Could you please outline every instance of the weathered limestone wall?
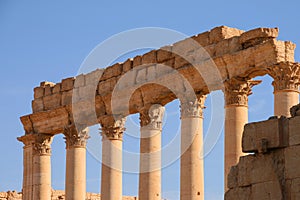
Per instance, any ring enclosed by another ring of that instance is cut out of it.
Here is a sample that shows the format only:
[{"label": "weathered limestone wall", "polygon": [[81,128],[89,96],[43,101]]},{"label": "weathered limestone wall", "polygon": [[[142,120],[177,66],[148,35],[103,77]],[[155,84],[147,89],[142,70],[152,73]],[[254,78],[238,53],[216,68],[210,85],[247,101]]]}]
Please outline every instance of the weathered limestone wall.
[{"label": "weathered limestone wall", "polygon": [[[204,80],[193,66],[194,65],[202,66],[202,74],[209,73],[209,64],[213,61],[219,72],[222,80],[210,80],[211,84],[210,90],[217,90],[222,89],[223,81],[227,80],[233,77],[254,77],[258,75],[263,75],[267,73],[266,68],[276,65],[282,62],[294,62],[294,53],[295,45],[290,42],[277,41],[278,29],[266,28],[259,28],[246,32],[236,29],[222,26],[200,34],[160,49],[151,51],[141,56],[137,56],[122,63],[118,63],[106,68],[101,76],[101,70],[97,70],[87,74],[83,74],[78,76],[65,79],[58,83],[42,82],[40,86],[34,89],[34,99],[32,102],[33,114],[21,117],[22,122],[26,133],[39,133],[54,134],[61,133],[64,127],[70,124],[74,121],[74,110],[72,110],[72,98],[76,93],[77,99],[76,108],[81,109],[80,115],[81,119],[88,125],[99,123],[99,119],[93,121],[89,116],[95,113],[89,113],[90,108],[95,106],[97,118],[101,119],[107,117],[112,113],[111,106],[111,100],[112,92],[117,83],[124,74],[133,69],[137,69],[141,65],[148,65],[148,68],[140,69],[134,72],[123,87],[122,91],[127,92],[133,87],[140,83],[158,80],[163,80],[166,82],[174,82],[169,80],[173,80],[171,72],[157,64],[162,64],[174,69],[186,78],[193,88],[196,93],[202,91],[208,91],[207,86]],[[177,98],[169,89],[158,85],[151,85],[151,87],[144,86],[136,90],[132,96],[130,102],[128,114],[137,113],[139,109],[151,104],[159,104],[164,105]],[[96,96],[93,103],[90,99],[86,99],[87,95],[92,90]],[[176,87],[180,87],[185,88],[184,83],[176,82]],[[154,70],[156,74],[150,77],[147,74]],[[199,45],[191,45],[191,39]],[[193,60],[192,64],[185,59]],[[205,49],[206,53],[204,53],[200,45]]]},{"label": "weathered limestone wall", "polygon": [[244,129],[242,149],[246,153],[254,153],[240,158],[238,165],[232,167],[228,177],[228,184],[229,190],[225,195],[225,200],[255,200],[259,199],[270,200],[300,200],[300,114],[300,104],[291,109],[291,118],[280,117],[282,118],[274,117],[266,121],[247,124]]},{"label": "weathered limestone wall", "polygon": [[[0,192],[0,200],[22,200],[22,194],[15,191],[10,191],[6,192]],[[65,192],[60,190],[53,190],[52,193],[51,200],[64,200],[65,198]],[[99,194],[91,193],[87,193],[86,196],[86,200],[101,200],[101,195]],[[138,198],[136,197],[125,196],[124,195],[123,200],[138,200]]]}]

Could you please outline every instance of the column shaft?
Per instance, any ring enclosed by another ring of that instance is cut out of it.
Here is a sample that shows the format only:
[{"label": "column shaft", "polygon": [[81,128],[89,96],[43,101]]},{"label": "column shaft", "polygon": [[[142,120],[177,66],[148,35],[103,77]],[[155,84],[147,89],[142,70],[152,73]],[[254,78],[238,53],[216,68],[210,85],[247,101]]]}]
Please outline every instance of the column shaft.
[{"label": "column shaft", "polygon": [[141,131],[140,148],[140,163],[139,186],[139,199],[148,200],[162,200],[161,191],[161,140],[162,120],[165,108],[160,105],[154,103],[149,110],[147,109],[140,113],[141,125],[140,133]]},{"label": "column shaft", "polygon": [[293,106],[298,104],[299,102],[299,93],[296,91],[286,91],[282,90],[284,91],[278,91],[274,92],[274,115],[277,116],[283,116],[290,117],[290,108]]},{"label": "column shaft", "polygon": [[65,186],[66,200],[82,200],[86,198],[86,140],[89,138],[88,133],[88,129],[80,130],[82,131],[77,131],[75,127],[69,127],[65,129],[64,133],[66,141],[66,179]]},{"label": "column shaft", "polygon": [[227,106],[225,109],[225,150],[224,148],[225,154],[224,165],[225,171],[224,178],[225,186],[225,190],[227,190],[227,175],[229,174],[230,170],[231,167],[236,165],[239,161],[239,157],[245,155],[242,151],[242,136],[244,128],[244,126],[248,121],[248,107],[244,106]]},{"label": "column shaft", "polygon": [[242,151],[242,137],[245,123],[248,123],[248,96],[252,94],[252,87],[261,83],[261,81],[250,80],[247,78],[231,78],[224,83],[225,111],[225,129],[224,136],[225,140],[224,151],[224,185],[225,193],[228,189],[227,184],[227,177],[230,171],[231,167],[237,165],[238,161],[241,156],[245,155]]},{"label": "column shaft", "polygon": [[81,200],[85,199],[86,193],[86,149],[84,148],[68,148],[66,154],[66,181],[65,185],[66,189],[65,188],[66,196],[66,200]]},{"label": "column shaft", "polygon": [[122,138],[124,130],[125,122],[125,117],[117,120],[111,119],[109,122],[101,123],[102,127],[102,161],[101,184],[101,199],[106,200],[122,200],[122,142]]},{"label": "column shaft", "polygon": [[[180,163],[181,170],[180,171],[180,200],[204,200],[204,165],[202,156],[203,150],[203,118],[186,118],[181,120],[181,149],[182,153]],[[190,144],[187,149],[188,144]]]},{"label": "column shaft", "polygon": [[31,200],[32,198],[32,172],[33,174],[32,167],[33,162],[32,153],[32,145],[25,145],[23,149],[23,180],[22,199],[25,200]]},{"label": "column shaft", "polygon": [[283,62],[270,67],[266,69],[268,73],[274,80],[272,84],[274,88],[274,116],[283,116],[290,117],[290,108],[295,105],[299,104],[299,93],[300,67],[299,63]]},{"label": "column shaft", "polygon": [[204,200],[204,178],[203,145],[203,115],[204,103],[206,96],[201,94],[200,98],[194,99],[191,101],[181,102],[181,141],[180,178],[180,200]]},{"label": "column shaft", "polygon": [[50,155],[34,155],[33,158],[33,199],[46,200],[51,200],[51,166]]},{"label": "column shaft", "polygon": [[102,143],[102,162],[101,185],[101,199],[110,200],[122,200],[122,145],[122,141],[120,140],[114,140],[104,139]]},{"label": "column shaft", "polygon": [[33,194],[32,199],[47,200],[51,200],[51,189],[52,191],[51,182],[51,150],[52,136],[44,134],[34,134],[35,140],[33,144],[33,173],[32,177],[33,185]]}]

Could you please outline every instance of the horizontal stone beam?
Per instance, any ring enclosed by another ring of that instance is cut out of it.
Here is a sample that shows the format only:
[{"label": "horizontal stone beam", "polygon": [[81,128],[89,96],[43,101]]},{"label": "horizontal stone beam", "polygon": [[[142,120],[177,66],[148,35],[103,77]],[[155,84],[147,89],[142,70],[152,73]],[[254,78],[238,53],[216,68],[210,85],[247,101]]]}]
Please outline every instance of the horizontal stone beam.
[{"label": "horizontal stone beam", "polygon": [[104,69],[100,69],[87,74],[82,74],[78,76],[65,79],[60,83],[42,82],[40,86],[34,89],[34,99],[32,103],[33,114],[21,117],[22,122],[26,133],[39,132],[55,134],[61,132],[66,124],[77,122],[92,125],[113,115],[126,115],[136,113],[143,107],[155,103],[164,105],[178,98],[182,100],[191,90],[197,94],[201,92],[207,93],[223,88],[223,82],[233,77],[246,77],[253,78],[267,73],[265,69],[283,62],[294,62],[294,53],[295,45],[290,42],[277,41],[278,29],[266,28],[255,29],[247,32],[232,28],[222,26],[186,39],[175,44],[151,51],[141,56],[137,56],[122,63],[117,63]]}]

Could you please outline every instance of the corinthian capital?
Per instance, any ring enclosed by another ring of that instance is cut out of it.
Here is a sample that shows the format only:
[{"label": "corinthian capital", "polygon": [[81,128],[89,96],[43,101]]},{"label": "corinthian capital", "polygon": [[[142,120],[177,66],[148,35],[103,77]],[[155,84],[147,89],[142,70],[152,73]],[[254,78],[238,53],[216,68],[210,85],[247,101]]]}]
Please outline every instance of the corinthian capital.
[{"label": "corinthian capital", "polygon": [[16,138],[20,141],[23,142],[25,146],[23,147],[26,148],[31,147],[33,150],[33,155],[51,155],[51,145],[53,137],[52,135],[44,134],[26,134],[26,135]]},{"label": "corinthian capital", "polygon": [[232,105],[239,106],[248,106],[248,96],[252,94],[252,87],[261,83],[260,79],[259,81],[251,80],[243,78],[232,78],[224,82],[224,90],[223,90],[225,97],[225,105],[228,106]]},{"label": "corinthian capital", "polygon": [[23,136],[18,138],[18,140],[24,143],[26,148],[27,147],[30,146],[33,150],[33,155],[51,155],[51,145],[53,137],[52,135],[42,134],[27,134]]},{"label": "corinthian capital", "polygon": [[272,84],[274,87],[274,92],[284,90],[299,91],[300,77],[300,64],[298,63],[284,62],[278,64],[271,67],[267,68],[268,73],[274,80]]},{"label": "corinthian capital", "polygon": [[122,140],[123,136],[123,132],[125,131],[125,126],[126,118],[119,118],[117,119],[112,119],[107,122],[100,124],[102,125],[101,132],[102,137],[106,139],[113,140]]},{"label": "corinthian capital", "polygon": [[150,109],[146,108],[141,111],[140,112],[140,123],[141,127],[145,127],[149,129],[156,129],[161,130],[162,128],[162,123],[163,117],[165,110],[165,108],[159,104],[155,104],[151,106]]},{"label": "corinthian capital", "polygon": [[206,99],[206,95],[202,94],[197,96],[195,94],[194,97],[188,99],[180,103],[182,104],[180,106],[181,110],[181,118],[203,118],[203,109],[205,108],[204,104]]},{"label": "corinthian capital", "polygon": [[86,146],[87,140],[89,137],[89,133],[88,135],[89,130],[87,126],[86,128],[78,127],[78,128],[73,125],[71,126],[65,127],[64,132],[65,137],[64,137],[66,144],[66,148],[85,148]]}]

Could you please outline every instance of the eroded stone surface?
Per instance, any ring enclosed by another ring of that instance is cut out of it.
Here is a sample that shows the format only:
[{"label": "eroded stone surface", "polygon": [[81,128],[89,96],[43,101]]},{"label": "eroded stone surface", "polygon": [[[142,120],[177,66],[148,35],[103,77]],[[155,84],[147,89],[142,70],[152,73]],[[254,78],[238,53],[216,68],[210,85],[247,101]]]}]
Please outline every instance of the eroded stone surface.
[{"label": "eroded stone surface", "polygon": [[[228,176],[228,187],[230,188],[226,193],[225,200],[238,200],[244,198],[248,200],[264,199],[269,200],[277,199],[280,200],[284,199],[293,200],[299,199],[300,195],[300,167],[300,145],[297,140],[300,136],[300,129],[297,128],[300,123],[300,119],[298,115],[291,118],[281,118],[273,117],[267,121],[252,123],[246,125],[243,138],[244,146],[242,147],[249,149],[255,149],[253,155],[248,155],[240,158],[238,165],[231,168],[230,174]],[[269,141],[270,146],[266,145],[266,151],[259,151],[254,141],[260,141],[262,137]],[[285,138],[285,145],[282,145],[282,138]],[[272,146],[275,148],[268,148]],[[247,199],[244,195],[247,195]]]},{"label": "eroded stone surface", "polygon": [[[266,28],[259,28],[245,32],[234,28],[221,26],[204,33],[199,34],[160,49],[151,51],[141,56],[137,56],[122,63],[117,63],[104,69],[99,69],[90,73],[64,79],[59,83],[42,82],[39,87],[34,88],[34,99],[32,103],[33,114],[27,116],[27,121],[24,116],[21,120],[27,133],[49,131],[53,134],[59,133],[64,128],[56,122],[58,117],[63,121],[73,122],[73,108],[77,106],[74,102],[74,96],[77,103],[81,103],[77,100],[86,97],[90,100],[95,97],[100,100],[94,102],[89,111],[84,111],[86,117],[90,119],[89,115],[95,115],[100,120],[112,114],[111,102],[113,97],[113,91],[119,88],[131,95],[130,101],[126,109],[116,106],[117,114],[127,115],[137,113],[139,109],[152,104],[159,104],[164,105],[181,96],[187,89],[187,83],[197,93],[201,91],[209,92],[223,88],[223,82],[233,77],[246,77],[251,78],[268,73],[267,68],[269,69],[283,62],[293,65],[295,45],[290,42],[277,41],[278,29]],[[67,109],[69,114],[63,119],[52,114],[58,110]],[[44,119],[45,116],[48,120],[47,124],[31,120],[37,118]],[[90,125],[96,124],[99,120],[89,121]],[[124,96],[118,101],[123,102],[127,101]],[[120,80],[126,76],[126,80],[120,84]],[[148,87],[149,82],[156,83]],[[177,83],[171,80],[178,80]],[[138,96],[138,92],[143,93]]]}]

